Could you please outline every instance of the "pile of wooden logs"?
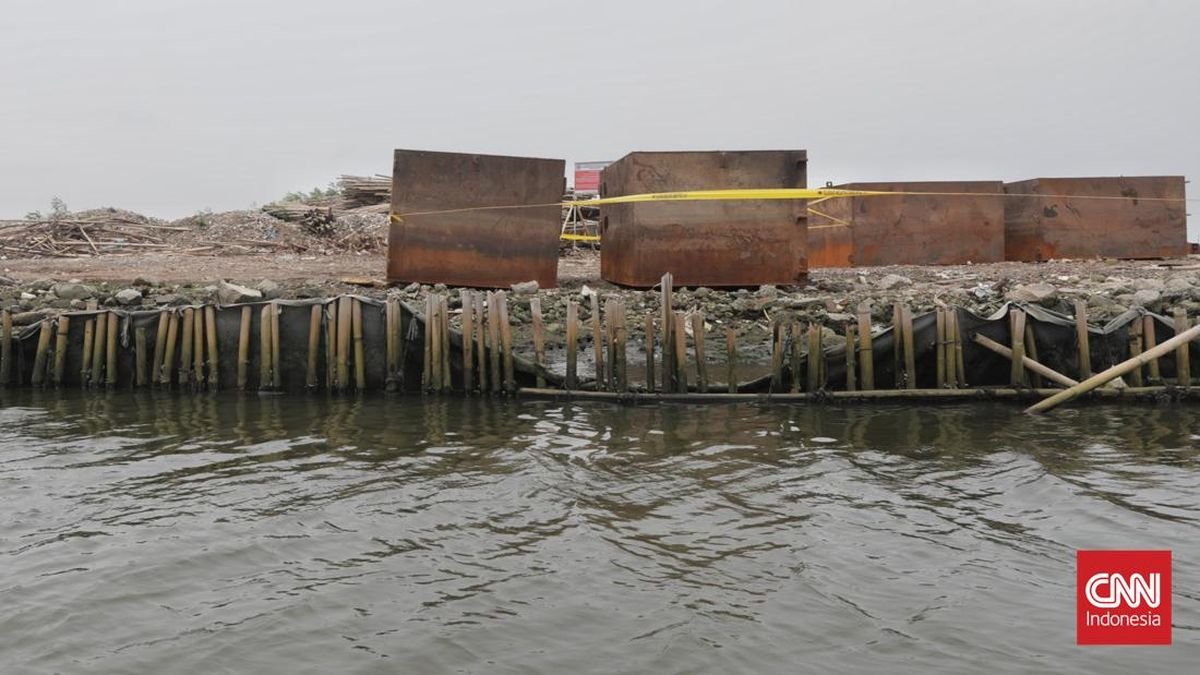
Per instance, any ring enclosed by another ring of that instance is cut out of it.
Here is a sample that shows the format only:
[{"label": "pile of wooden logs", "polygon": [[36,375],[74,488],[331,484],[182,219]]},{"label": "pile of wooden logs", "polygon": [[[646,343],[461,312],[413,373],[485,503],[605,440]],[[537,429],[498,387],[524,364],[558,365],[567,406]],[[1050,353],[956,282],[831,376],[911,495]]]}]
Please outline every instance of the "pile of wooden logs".
[{"label": "pile of wooden logs", "polygon": [[342,194],[340,208],[347,210],[368,206],[390,203],[392,179],[390,176],[377,175],[368,177],[343,175],[338,178],[338,184]]},{"label": "pile of wooden logs", "polygon": [[139,221],[116,214],[106,217],[71,217],[0,221],[0,254],[21,256],[72,257],[118,253],[130,253],[158,249],[166,249],[171,246],[161,237],[169,232],[186,231],[184,228]]}]

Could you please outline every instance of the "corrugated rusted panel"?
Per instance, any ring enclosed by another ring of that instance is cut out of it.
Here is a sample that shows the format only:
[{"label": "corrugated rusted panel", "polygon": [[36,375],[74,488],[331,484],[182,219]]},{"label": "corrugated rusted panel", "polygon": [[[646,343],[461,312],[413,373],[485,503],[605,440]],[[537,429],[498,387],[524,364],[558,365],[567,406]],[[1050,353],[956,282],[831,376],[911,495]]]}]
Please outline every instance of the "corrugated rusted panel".
[{"label": "corrugated rusted panel", "polygon": [[[739,201],[665,202],[613,205],[602,208],[602,231],[601,270],[604,280],[628,286],[649,287],[658,283],[664,273],[670,272],[679,286],[739,286],[804,284],[807,274],[806,204],[802,201]],[[806,187],[807,157],[804,150],[729,152],[633,152],[609,166],[602,173],[601,195],[605,196],[709,189]]]},{"label": "corrugated rusted panel", "polygon": [[[1033,261],[1067,258],[1150,258],[1180,256],[1187,252],[1186,231],[1185,182],[1182,176],[1152,176],[1148,177],[1109,177],[1041,178],[1006,184],[1006,192],[1027,197],[1010,197],[1005,199],[1006,256],[1009,261]],[[1124,197],[1120,199],[1096,199],[1091,197]],[[1181,201],[1156,201],[1165,198]]]},{"label": "corrugated rusted panel", "polygon": [[958,264],[1003,261],[1005,252],[1003,185],[1000,181],[927,181],[923,182],[860,182],[837,186],[847,189],[894,192],[941,193],[830,199],[813,207],[849,224],[844,225],[814,214],[810,218],[810,261],[813,266],[878,266],[900,264]]},{"label": "corrugated rusted panel", "polygon": [[[565,160],[404,150],[395,150],[391,212],[408,215],[391,224],[389,235],[388,280],[394,282],[444,283],[448,285],[497,288],[535,279],[542,288],[556,286],[561,211],[559,205],[565,186]],[[465,209],[482,206],[527,206],[523,208],[470,211],[419,215],[423,212]]]}]

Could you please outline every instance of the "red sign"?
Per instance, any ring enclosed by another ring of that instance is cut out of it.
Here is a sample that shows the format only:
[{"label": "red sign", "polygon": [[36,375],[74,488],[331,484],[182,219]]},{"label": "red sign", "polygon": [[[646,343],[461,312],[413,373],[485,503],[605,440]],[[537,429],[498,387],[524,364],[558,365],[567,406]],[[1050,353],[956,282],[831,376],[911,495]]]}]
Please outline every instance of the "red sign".
[{"label": "red sign", "polygon": [[1170,645],[1172,640],[1171,611],[1171,550],[1078,550],[1077,555],[1077,645]]},{"label": "red sign", "polygon": [[611,162],[601,161],[599,162],[576,162],[574,173],[574,191],[578,194],[599,194],[601,179],[601,171]]}]

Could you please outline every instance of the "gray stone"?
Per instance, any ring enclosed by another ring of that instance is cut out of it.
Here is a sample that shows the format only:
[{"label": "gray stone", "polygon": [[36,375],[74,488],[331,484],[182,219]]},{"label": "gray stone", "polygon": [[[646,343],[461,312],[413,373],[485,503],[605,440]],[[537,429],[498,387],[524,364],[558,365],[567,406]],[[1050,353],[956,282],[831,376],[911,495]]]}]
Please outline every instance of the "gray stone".
[{"label": "gray stone", "polygon": [[1184,277],[1177,277],[1179,276],[1170,278],[1165,284],[1164,290],[1177,292],[1182,291],[1187,291],[1191,289],[1192,285],[1191,281]]},{"label": "gray stone", "polygon": [[74,310],[84,310],[88,304],[84,301],[79,299],[69,300],[69,307]]},{"label": "gray stone", "polygon": [[134,286],[149,287],[156,287],[161,285],[161,281],[151,277],[145,277],[139,276],[134,279],[132,283]]},{"label": "gray stone", "polygon": [[511,284],[511,291],[516,294],[535,294],[539,289],[539,283],[535,280],[528,281]]},{"label": "gray stone", "polygon": [[14,278],[2,275],[0,275],[0,286],[12,286],[18,283]]},{"label": "gray stone", "polygon": [[26,284],[28,289],[35,291],[42,290],[48,290],[54,286],[54,281],[47,278],[41,278]]},{"label": "gray stone", "polygon": [[1143,289],[1134,293],[1132,299],[1132,304],[1136,306],[1147,307],[1159,301],[1161,297],[1161,293],[1157,290],[1149,289]]},{"label": "gray stone", "polygon": [[15,313],[11,315],[12,324],[22,326],[31,325],[41,321],[46,318],[47,314],[45,311],[26,311],[28,312]]},{"label": "gray stone", "polygon": [[126,288],[116,293],[114,297],[117,303],[124,306],[140,304],[142,298],[142,294],[139,290],[132,288]]},{"label": "gray stone", "polygon": [[909,278],[896,274],[887,274],[876,283],[877,287],[883,290],[891,290],[911,286],[913,281]]},{"label": "gray stone", "polygon": [[414,282],[407,285],[403,290],[404,293],[408,295],[414,295],[420,293],[421,289],[421,283]]},{"label": "gray stone", "polygon": [[697,287],[693,293],[696,298],[702,298],[706,297],[712,293],[712,289],[705,287]]},{"label": "gray stone", "polygon": [[778,289],[773,285],[762,285],[758,290],[755,295],[760,298],[771,300],[778,298]]},{"label": "gray stone", "polygon": [[1164,287],[1164,283],[1161,279],[1155,278],[1138,278],[1133,281],[1133,287],[1137,290],[1152,290],[1161,291]]},{"label": "gray stone", "polygon": [[1006,299],[1011,301],[1037,303],[1047,303],[1052,302],[1058,298],[1058,289],[1054,286],[1047,283],[1040,282],[1035,284],[1021,285],[1005,295]]},{"label": "gray stone", "polygon": [[[249,288],[228,282],[224,280],[220,280],[218,284],[217,297],[220,303],[226,305],[259,301],[263,299],[263,293],[258,290]],[[161,302],[161,298],[157,301],[160,304],[167,304]]]},{"label": "gray stone", "polygon": [[173,293],[168,293],[156,297],[154,301],[156,305],[165,306],[180,306],[190,304],[187,298],[181,295]]},{"label": "gray stone", "polygon": [[20,299],[25,300],[31,300],[36,299],[37,296],[35,294],[27,292],[22,292],[20,295]]},{"label": "gray stone", "polygon": [[52,289],[56,296],[62,298],[69,300],[90,298],[96,296],[96,288],[85,284],[73,282],[55,284]]},{"label": "gray stone", "polygon": [[254,286],[262,295],[265,300],[272,300],[281,297],[283,293],[281,285],[272,280],[264,279]]}]

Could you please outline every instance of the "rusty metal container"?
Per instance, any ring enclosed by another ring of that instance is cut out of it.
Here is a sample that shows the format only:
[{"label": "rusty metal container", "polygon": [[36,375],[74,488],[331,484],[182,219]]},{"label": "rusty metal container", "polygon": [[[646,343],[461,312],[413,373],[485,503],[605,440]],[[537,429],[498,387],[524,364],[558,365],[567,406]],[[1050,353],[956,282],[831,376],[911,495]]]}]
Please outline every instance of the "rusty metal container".
[{"label": "rusty metal container", "polygon": [[[601,276],[609,282],[634,287],[649,287],[657,284],[664,273],[672,273],[675,285],[722,287],[804,284],[807,277],[806,203],[801,200],[750,200],[736,201],[661,202],[611,205],[601,209]],[[804,188],[807,180],[807,155],[805,150],[758,151],[632,152],[604,169],[601,179],[601,196],[619,196],[642,193],[744,188]]]},{"label": "rusty metal container", "polygon": [[958,264],[1003,261],[1005,252],[1003,183],[999,181],[929,181],[923,182],[859,182],[836,186],[845,189],[893,192],[916,192],[940,194],[834,198],[811,205],[809,216],[809,263],[813,267],[880,266],[902,264]]},{"label": "rusty metal container", "polygon": [[1014,196],[1005,199],[1006,259],[1016,261],[1035,261],[1064,258],[1151,258],[1181,256],[1187,254],[1186,227],[1185,179],[1181,176],[1145,176],[1141,177],[1096,177],[1038,178],[1006,184],[1005,191]]},{"label": "rusty metal container", "polygon": [[[559,205],[565,189],[565,160],[407,150],[395,150],[391,210],[402,217],[393,219],[389,230],[388,282],[442,283],[457,286],[499,288],[534,279],[543,288],[556,287],[561,211]],[[477,207],[515,207],[519,208],[468,210]]]}]

